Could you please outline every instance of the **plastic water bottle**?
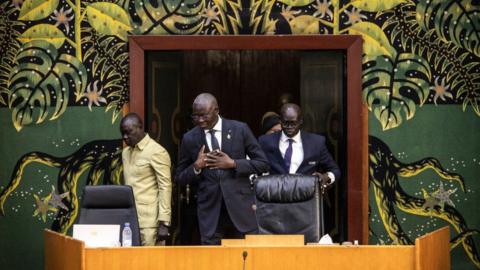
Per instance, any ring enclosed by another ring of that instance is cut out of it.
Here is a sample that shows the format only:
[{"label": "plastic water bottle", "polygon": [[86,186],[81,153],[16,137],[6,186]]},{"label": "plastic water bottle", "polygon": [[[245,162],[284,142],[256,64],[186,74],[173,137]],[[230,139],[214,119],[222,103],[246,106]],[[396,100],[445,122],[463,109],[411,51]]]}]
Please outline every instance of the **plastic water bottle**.
[{"label": "plastic water bottle", "polygon": [[132,231],[130,227],[130,223],[126,222],[122,232],[122,246],[127,247],[133,246],[132,245]]}]

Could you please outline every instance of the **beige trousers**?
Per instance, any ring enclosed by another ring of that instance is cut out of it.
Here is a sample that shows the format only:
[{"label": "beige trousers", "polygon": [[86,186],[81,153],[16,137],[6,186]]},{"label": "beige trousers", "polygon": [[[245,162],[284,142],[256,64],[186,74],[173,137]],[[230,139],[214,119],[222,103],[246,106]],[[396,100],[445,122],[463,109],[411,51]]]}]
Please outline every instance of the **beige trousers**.
[{"label": "beige trousers", "polygon": [[140,228],[140,234],[141,242],[142,246],[163,246],[165,245],[165,241],[158,241],[156,240],[157,236],[157,228]]}]

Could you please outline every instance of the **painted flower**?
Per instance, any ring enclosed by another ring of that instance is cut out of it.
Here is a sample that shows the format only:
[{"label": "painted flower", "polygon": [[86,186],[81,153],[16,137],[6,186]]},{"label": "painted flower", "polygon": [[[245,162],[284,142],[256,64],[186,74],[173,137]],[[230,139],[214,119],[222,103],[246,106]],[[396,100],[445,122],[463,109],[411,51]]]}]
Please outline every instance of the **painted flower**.
[{"label": "painted flower", "polygon": [[354,7],[353,7],[351,11],[345,10],[345,14],[346,13],[348,17],[348,21],[345,23],[348,25],[353,25],[357,23],[362,22],[362,19],[367,19],[367,16],[363,14],[361,14],[361,10]]},{"label": "painted flower", "polygon": [[453,95],[449,92],[448,92],[450,85],[445,85],[445,76],[442,80],[440,84],[438,75],[435,79],[435,86],[432,86],[428,89],[436,91],[433,99],[433,100],[436,106],[437,104],[437,99],[440,97],[443,101],[447,100],[444,98],[447,97],[451,99],[453,99]]},{"label": "painted flower", "polygon": [[98,91],[98,80],[97,80],[87,86],[86,92],[81,95],[80,98],[82,97],[86,97],[88,101],[88,107],[91,112],[92,110],[92,104],[94,104],[100,107],[100,103],[107,103],[106,99],[102,96],[103,89],[100,89],[100,91]]},{"label": "painted flower", "polygon": [[297,11],[293,11],[291,10],[292,6],[283,6],[282,9],[281,15],[288,21],[290,21],[294,19],[296,17],[294,16],[298,14],[302,11],[299,10]]},{"label": "painted flower", "polygon": [[69,9],[65,11],[64,10],[63,6],[59,11],[55,10],[53,16],[50,17],[56,21],[55,26],[58,26],[62,24],[65,26],[67,34],[69,33],[69,23],[74,17],[73,13],[71,17],[67,16],[72,13],[72,8]]},{"label": "painted flower", "polygon": [[205,25],[208,26],[212,21],[216,21],[220,22],[219,14],[220,16],[219,8],[216,6],[211,2],[209,3],[208,3],[206,8],[202,10],[201,15],[201,17],[206,18],[206,20]]},{"label": "painted flower", "polygon": [[315,13],[312,15],[315,17],[324,18],[326,14],[327,15],[331,18],[333,18],[333,14],[331,10],[329,8],[332,4],[330,1],[326,0],[316,0],[316,5],[314,5],[316,9]]}]

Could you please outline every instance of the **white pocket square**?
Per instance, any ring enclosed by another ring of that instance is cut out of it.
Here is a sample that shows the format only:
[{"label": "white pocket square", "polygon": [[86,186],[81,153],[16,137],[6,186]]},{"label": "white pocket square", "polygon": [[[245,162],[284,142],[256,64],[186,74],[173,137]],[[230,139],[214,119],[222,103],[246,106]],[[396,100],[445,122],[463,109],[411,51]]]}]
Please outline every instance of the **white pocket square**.
[{"label": "white pocket square", "polygon": [[314,165],[318,162],[314,161],[309,161],[308,164],[310,165]]}]

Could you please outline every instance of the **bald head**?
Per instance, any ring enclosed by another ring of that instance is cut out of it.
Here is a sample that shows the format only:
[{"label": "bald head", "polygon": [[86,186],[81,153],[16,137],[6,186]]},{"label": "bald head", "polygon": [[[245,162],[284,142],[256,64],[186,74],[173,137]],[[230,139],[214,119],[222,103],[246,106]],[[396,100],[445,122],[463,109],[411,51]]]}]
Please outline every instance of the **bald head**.
[{"label": "bald head", "polygon": [[302,123],[303,125],[303,120],[301,111],[299,106],[295,104],[291,103],[285,103],[281,108],[281,123],[282,129],[286,136],[290,137],[294,137],[300,130]]},{"label": "bald head", "polygon": [[120,130],[122,135],[122,139],[124,140],[127,145],[133,147],[141,140],[145,137],[145,133],[143,129],[143,123],[141,119],[138,114],[134,113],[130,113],[122,118],[120,125]]},{"label": "bald head", "polygon": [[300,107],[296,104],[292,103],[287,103],[283,105],[282,105],[281,109],[281,113],[282,115],[286,113],[288,111],[293,111],[300,117],[298,118],[302,118],[302,115]]},{"label": "bald head", "polygon": [[121,125],[135,125],[140,127],[143,128],[143,123],[139,115],[135,113],[128,113],[128,114],[124,116],[121,120],[120,126]]},{"label": "bald head", "polygon": [[195,99],[193,103],[193,106],[200,106],[198,105],[213,107],[218,109],[218,104],[216,99],[212,94],[208,93],[200,93]]},{"label": "bald head", "polygon": [[214,127],[218,120],[218,115],[219,111],[218,104],[216,98],[212,94],[208,93],[202,93],[196,97],[193,103],[192,108],[192,119],[195,125],[203,129],[210,129]]}]

